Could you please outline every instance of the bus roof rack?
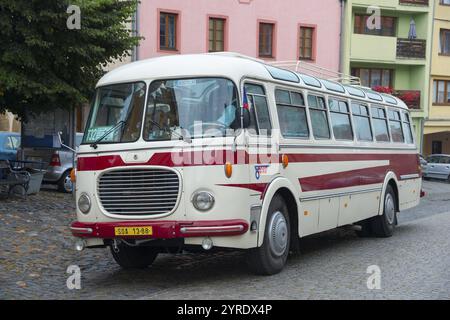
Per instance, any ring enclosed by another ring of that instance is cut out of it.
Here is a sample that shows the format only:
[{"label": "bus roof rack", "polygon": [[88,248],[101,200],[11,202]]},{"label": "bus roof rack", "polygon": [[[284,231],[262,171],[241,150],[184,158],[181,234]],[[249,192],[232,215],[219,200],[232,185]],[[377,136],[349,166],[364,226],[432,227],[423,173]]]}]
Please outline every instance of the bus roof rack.
[{"label": "bus roof rack", "polygon": [[298,60],[291,60],[289,61],[277,61],[269,63],[270,65],[281,68],[290,70],[299,73],[301,73],[315,77],[337,82],[344,84],[351,85],[360,85],[361,83],[360,78],[358,77],[320,67],[313,64]]},{"label": "bus roof rack", "polygon": [[265,60],[259,59],[236,52],[223,51],[221,52],[214,52],[208,53],[206,54],[213,55],[217,55],[222,56],[233,57],[251,60],[257,62],[265,64],[267,62],[263,61]]}]

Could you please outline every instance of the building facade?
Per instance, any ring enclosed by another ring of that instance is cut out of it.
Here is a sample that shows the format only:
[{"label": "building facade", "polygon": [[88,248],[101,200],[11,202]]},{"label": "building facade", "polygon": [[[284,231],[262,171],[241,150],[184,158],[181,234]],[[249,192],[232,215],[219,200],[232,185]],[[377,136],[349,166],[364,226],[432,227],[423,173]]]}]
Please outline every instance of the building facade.
[{"label": "building facade", "polygon": [[362,85],[393,94],[405,101],[411,110],[414,124],[417,143],[422,150],[423,145],[422,141],[424,121],[428,114],[429,88],[429,78],[431,46],[433,3],[428,0],[347,0],[345,11],[345,31],[342,60],[343,71],[359,77]]},{"label": "building facade", "polygon": [[424,155],[437,154],[445,153],[450,155],[450,0],[434,0],[434,13],[432,54],[431,59],[431,76],[430,83],[429,112],[427,120],[425,121],[424,134]]},{"label": "building facade", "polygon": [[138,49],[137,56],[139,60],[163,55],[214,52],[219,51],[232,51],[269,61],[303,60],[333,71],[338,71],[339,67],[341,4],[340,0],[309,1],[305,0],[142,0],[139,7],[137,25],[141,36],[145,37]]}]

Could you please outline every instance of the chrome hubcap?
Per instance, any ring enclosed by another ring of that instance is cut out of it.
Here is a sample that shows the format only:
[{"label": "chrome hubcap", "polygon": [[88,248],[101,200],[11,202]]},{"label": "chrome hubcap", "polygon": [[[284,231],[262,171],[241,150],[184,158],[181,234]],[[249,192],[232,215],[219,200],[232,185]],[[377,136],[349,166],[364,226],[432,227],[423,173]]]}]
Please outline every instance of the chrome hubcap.
[{"label": "chrome hubcap", "polygon": [[389,224],[393,224],[395,219],[395,206],[393,196],[389,193],[388,193],[385,198],[384,211]]},{"label": "chrome hubcap", "polygon": [[64,181],[64,187],[67,192],[71,192],[73,187],[73,186],[70,176],[67,176]]},{"label": "chrome hubcap", "polygon": [[281,256],[285,253],[288,243],[288,234],[287,223],[284,216],[281,212],[277,211],[272,216],[269,225],[269,241],[271,252],[276,256]]}]

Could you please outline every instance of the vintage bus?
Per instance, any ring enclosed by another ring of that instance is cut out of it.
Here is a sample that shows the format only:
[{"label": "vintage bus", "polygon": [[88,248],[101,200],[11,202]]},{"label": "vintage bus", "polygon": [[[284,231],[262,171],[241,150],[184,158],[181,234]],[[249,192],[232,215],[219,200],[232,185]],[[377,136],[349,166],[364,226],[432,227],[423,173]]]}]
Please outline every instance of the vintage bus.
[{"label": "vintage bus", "polygon": [[257,274],[270,275],[281,271],[286,262],[289,252],[298,250],[299,238],[343,226],[353,225],[358,234],[365,236],[388,237],[394,233],[398,212],[418,205],[421,193],[421,170],[408,107],[400,99],[359,86],[344,84],[276,67],[238,54],[221,53],[216,54],[175,55],[134,62],[106,74],[98,83],[83,141],[77,155],[76,184],[77,221],[70,226],[78,250],[109,246],[116,263],[125,268],[144,268],[151,264],[159,253],[191,249],[232,248],[246,251],[249,268]]}]

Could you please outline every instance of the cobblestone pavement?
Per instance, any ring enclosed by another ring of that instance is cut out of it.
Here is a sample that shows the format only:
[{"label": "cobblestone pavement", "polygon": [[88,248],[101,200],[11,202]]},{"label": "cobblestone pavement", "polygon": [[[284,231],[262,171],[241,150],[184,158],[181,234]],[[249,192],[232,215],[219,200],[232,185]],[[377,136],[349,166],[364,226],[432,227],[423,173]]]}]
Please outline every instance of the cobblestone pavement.
[{"label": "cobblestone pavement", "polygon": [[[73,250],[73,240],[67,228],[73,217],[74,210],[71,196],[48,190],[26,199],[0,199],[0,299],[211,299],[386,299],[450,299],[450,293],[450,193],[450,184],[435,182],[425,182],[424,188],[428,195],[419,206],[400,215],[400,223],[393,237],[387,239],[357,238],[351,230],[341,229],[302,239],[302,252],[291,256],[284,272],[271,277],[260,277],[250,274],[245,267],[244,255],[239,252],[200,254],[160,255],[153,266],[146,270],[136,271],[123,271],[115,264],[107,249],[86,250],[80,253]],[[66,288],[67,268],[71,264],[79,265],[82,271],[81,290],[70,290]],[[367,268],[371,265],[378,265],[381,270],[381,290],[367,290]]]}]

